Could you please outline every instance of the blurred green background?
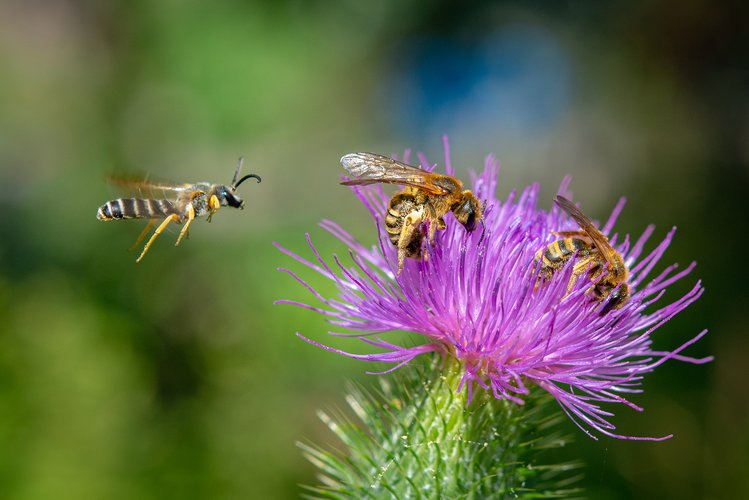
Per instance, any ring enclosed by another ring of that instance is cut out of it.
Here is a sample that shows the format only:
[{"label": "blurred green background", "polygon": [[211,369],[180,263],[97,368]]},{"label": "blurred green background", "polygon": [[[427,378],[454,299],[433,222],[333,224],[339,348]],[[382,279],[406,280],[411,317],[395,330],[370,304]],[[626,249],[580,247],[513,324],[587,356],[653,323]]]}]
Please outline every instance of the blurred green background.
[{"label": "blurred green background", "polygon": [[[699,301],[655,333],[655,349],[673,349],[706,327],[711,333],[685,354],[717,357],[705,367],[670,361],[645,378],[645,393],[634,397],[644,414],[616,404],[614,421],[623,435],[676,436],[663,444],[588,439],[569,422],[564,425],[578,439],[565,450],[566,459],[582,458],[589,464],[583,484],[588,499],[740,498],[749,490],[749,380],[746,273],[749,152],[749,4],[740,1],[672,0],[521,2],[382,1],[228,1],[4,0],[0,8],[0,498],[299,498],[299,484],[315,483],[314,471],[295,446],[297,439],[339,445],[315,415],[315,409],[342,406],[345,377],[373,383],[369,365],[317,349],[294,336],[295,331],[353,352],[369,352],[354,340],[329,339],[323,317],[273,300],[315,300],[278,267],[291,268],[329,297],[334,287],[272,247],[272,240],[310,259],[305,231],[328,260],[347,249],[316,226],[322,217],[336,220],[364,242],[373,242],[374,227],[365,209],[338,182],[342,154],[363,150],[387,154],[413,148],[442,163],[440,134],[448,133],[459,176],[482,167],[485,154],[496,153],[501,161],[499,197],[538,180],[546,208],[564,175],[573,175],[571,187],[589,215],[605,220],[620,196],[630,199],[615,230],[639,235],[650,221],[657,225],[650,249],[676,224],[676,238],[655,272],[674,262],[699,264],[692,275],[670,288],[662,302],[673,301],[702,279],[707,291]],[[174,249],[175,229],[158,238],[141,264],[127,251],[146,224],[129,221],[103,223],[95,219],[96,208],[117,195],[100,179],[109,172],[141,170],[181,182],[230,182],[238,156],[245,156],[245,171],[263,177],[240,186],[245,211],[221,210],[210,225],[196,220],[189,239]]]}]

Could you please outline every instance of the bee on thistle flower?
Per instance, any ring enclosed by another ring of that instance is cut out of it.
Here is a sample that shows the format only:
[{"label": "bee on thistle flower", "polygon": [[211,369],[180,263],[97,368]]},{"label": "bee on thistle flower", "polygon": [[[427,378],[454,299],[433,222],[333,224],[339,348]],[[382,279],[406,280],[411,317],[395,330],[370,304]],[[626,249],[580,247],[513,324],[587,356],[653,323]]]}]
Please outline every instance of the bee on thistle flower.
[{"label": "bee on thistle flower", "polygon": [[[297,334],[308,343],[361,360],[394,363],[389,373],[423,353],[436,352],[459,359],[463,377],[457,390],[466,390],[469,403],[477,386],[496,397],[522,404],[532,382],[554,396],[562,408],[581,429],[595,439],[588,428],[616,438],[646,440],[668,439],[620,436],[608,419],[613,414],[600,408],[600,403],[621,403],[642,410],[619,394],[637,393],[644,374],[671,358],[701,364],[713,358],[695,359],[679,354],[705,334],[706,330],[671,352],[652,350],[650,333],[697,299],[704,292],[699,281],[683,298],[649,313],[644,310],[662,297],[666,287],[693,271],[694,262],[678,274],[673,264],[648,282],[647,278],[673,239],[675,227],[649,255],[641,258],[643,247],[655,229],[651,224],[636,241],[610,234],[626,200],[622,197],[600,232],[627,270],[628,299],[624,301],[609,290],[593,301],[589,290],[612,271],[589,274],[575,267],[583,258],[573,254],[538,286],[540,253],[563,234],[580,232],[580,224],[554,203],[548,212],[538,208],[538,184],[534,184],[518,195],[514,190],[504,202],[495,197],[499,163],[490,155],[481,174],[472,174],[472,191],[477,198],[488,202],[482,214],[487,234],[467,232],[457,219],[447,216],[427,259],[408,259],[399,271],[398,250],[389,243],[384,219],[390,198],[379,185],[350,187],[375,219],[380,241],[369,248],[360,243],[336,223],[325,219],[320,225],[349,246],[353,261],[348,267],[335,258],[338,273],[325,263],[306,236],[319,265],[311,263],[277,245],[279,249],[334,281],[340,293],[336,299],[326,299],[286,269],[327,306],[323,309],[291,301],[281,301],[323,313],[333,326],[358,331],[360,340],[387,351],[379,354],[353,354],[324,346]],[[410,348],[391,344],[375,335],[392,330],[404,330],[421,334],[427,342]],[[445,175],[454,176],[445,137]],[[568,177],[562,184],[557,195],[569,199]],[[429,164],[420,154],[421,165]]]}]

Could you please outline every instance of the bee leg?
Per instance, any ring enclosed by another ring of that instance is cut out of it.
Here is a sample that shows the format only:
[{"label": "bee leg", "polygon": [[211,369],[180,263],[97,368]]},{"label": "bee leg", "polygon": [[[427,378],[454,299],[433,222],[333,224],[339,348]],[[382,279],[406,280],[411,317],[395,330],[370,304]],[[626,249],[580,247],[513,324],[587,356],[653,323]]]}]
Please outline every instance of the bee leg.
[{"label": "bee leg", "polygon": [[567,289],[567,294],[569,294],[577,280],[580,275],[586,274],[591,266],[595,266],[594,259],[593,257],[584,258],[574,266],[572,275],[569,283]]},{"label": "bee leg", "polygon": [[156,230],[149,241],[145,246],[144,250],[136,261],[139,262],[143,257],[155,239],[166,227],[170,221],[175,221],[175,222],[179,220],[179,218],[176,214],[172,214],[164,220],[164,221]]},{"label": "bee leg", "polygon": [[[213,214],[215,214],[219,209],[221,205],[216,195],[212,195],[209,201],[209,208],[210,210],[207,219],[208,222],[210,222]],[[188,239],[189,237],[189,232],[188,234]]]},{"label": "bee leg", "polygon": [[[545,278],[545,273],[542,265],[536,280],[533,291],[537,291],[539,288],[543,279]],[[543,256],[544,249],[540,250],[534,258],[533,265],[533,270],[537,269],[538,262]]]},{"label": "bee leg", "polygon": [[[429,213],[427,214],[429,221],[428,240],[432,247],[436,246],[434,240],[436,232],[440,223],[436,215],[436,211],[430,202],[425,205]],[[444,222],[441,224],[444,225]]]},{"label": "bee leg", "polygon": [[404,220],[398,243],[398,276],[402,271],[405,261],[407,250],[413,239],[414,233],[419,228],[423,215],[423,210],[411,212]]},{"label": "bee leg", "polygon": [[141,242],[145,236],[150,230],[152,228],[156,221],[156,219],[152,219],[140,235],[138,239],[134,245],[126,251],[130,251],[137,247]]},{"label": "bee leg", "polygon": [[[550,281],[553,277],[554,273],[558,270],[553,267],[542,266],[539,272],[536,282],[534,286],[534,292],[538,290],[542,283]],[[567,294],[570,290],[575,281],[577,276],[573,275],[571,279],[570,284],[568,284]],[[537,261],[534,261],[534,270],[537,263]]]},{"label": "bee leg", "polygon": [[407,226],[405,223],[398,245],[398,269],[397,276],[401,273],[404,266],[407,250],[412,240],[414,231],[418,226]]},{"label": "bee leg", "polygon": [[570,293],[580,274],[573,273],[568,284],[567,289],[565,296],[569,294]]},{"label": "bee leg", "polygon": [[187,220],[185,223],[185,225],[181,231],[175,246],[178,246],[180,241],[183,236],[188,230],[190,224],[195,217],[195,213],[194,209],[192,205],[188,205],[186,210]]}]

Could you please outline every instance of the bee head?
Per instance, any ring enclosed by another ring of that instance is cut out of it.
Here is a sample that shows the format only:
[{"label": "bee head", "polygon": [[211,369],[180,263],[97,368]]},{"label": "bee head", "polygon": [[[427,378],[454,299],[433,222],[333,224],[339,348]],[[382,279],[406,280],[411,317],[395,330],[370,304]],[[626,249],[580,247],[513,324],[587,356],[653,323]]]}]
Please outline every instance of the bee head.
[{"label": "bee head", "polygon": [[216,196],[222,206],[230,206],[236,208],[242,209],[244,204],[243,200],[236,195],[234,191],[231,187],[224,186],[220,186],[216,188]]},{"label": "bee head", "polygon": [[486,206],[486,200],[482,206],[479,201],[471,191],[467,190],[462,193],[460,201],[453,206],[452,210],[457,220],[463,225],[467,232],[471,233],[475,230],[477,221],[481,222],[483,229],[481,238],[479,241],[479,246],[483,240],[485,233],[485,226],[483,218],[483,212]]},{"label": "bee head", "polygon": [[255,178],[259,184],[261,181],[260,177],[254,174],[248,174],[237,181],[243,162],[243,158],[240,157],[237,170],[236,170],[231,186],[221,186],[216,189],[216,195],[219,201],[222,206],[230,206],[236,208],[243,209],[244,201],[235,194],[236,188],[243,182],[249,178]]},{"label": "bee head", "polygon": [[452,210],[456,218],[465,228],[467,232],[472,232],[476,227],[477,220],[482,220],[481,212],[481,207],[479,201],[469,190],[463,192],[460,201],[454,205]]},{"label": "bee head", "polygon": [[612,310],[621,308],[629,298],[629,287],[627,283],[621,283],[619,287],[614,290],[609,296],[609,300],[603,307],[598,316],[603,316]]}]

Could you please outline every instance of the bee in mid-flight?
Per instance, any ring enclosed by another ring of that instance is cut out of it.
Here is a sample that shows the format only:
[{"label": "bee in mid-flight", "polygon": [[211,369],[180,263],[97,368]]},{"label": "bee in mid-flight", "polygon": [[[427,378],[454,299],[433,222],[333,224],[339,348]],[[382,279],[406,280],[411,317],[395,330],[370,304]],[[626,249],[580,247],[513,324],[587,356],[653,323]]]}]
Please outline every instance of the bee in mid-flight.
[{"label": "bee in mid-flight", "polygon": [[610,245],[606,236],[598,230],[586,216],[569,200],[558,195],[554,201],[580,226],[581,231],[554,232],[554,234],[565,237],[553,242],[536,254],[534,265],[543,260],[535,289],[539,287],[541,280],[550,280],[554,272],[559,270],[576,254],[579,261],[575,264],[567,292],[571,290],[578,277],[586,272],[591,281],[596,280],[589,291],[597,301],[610,298],[599,314],[602,316],[612,310],[621,308],[627,301],[630,295],[629,286],[627,282],[629,271],[621,255]]},{"label": "bee in mid-flight", "polygon": [[97,212],[97,218],[101,220],[142,219],[151,219],[149,223],[138,239],[135,245],[128,250],[135,249],[158,220],[164,219],[146,245],[136,262],[141,260],[155,239],[166,227],[172,221],[178,224],[185,223],[174,246],[178,245],[183,235],[189,235],[188,228],[193,219],[208,214],[208,221],[223,205],[243,209],[244,201],[236,195],[236,188],[248,178],[256,178],[258,183],[262,180],[256,174],[248,174],[237,181],[242,165],[242,157],[230,186],[205,183],[187,184],[172,184],[162,181],[155,183],[142,178],[114,177],[105,178],[108,182],[125,190],[137,193],[146,198],[121,198],[110,201],[100,207]]},{"label": "bee in mid-flight", "polygon": [[392,244],[398,248],[398,275],[402,271],[406,257],[420,260],[422,242],[425,236],[421,227],[423,223],[429,222],[428,240],[433,247],[436,229],[444,230],[446,226],[443,218],[450,210],[469,233],[475,230],[477,221],[483,224],[482,207],[477,197],[469,190],[463,190],[462,182],[455,177],[433,173],[410,166],[387,157],[371,153],[354,153],[341,157],[341,163],[354,179],[340,183],[344,185],[366,185],[376,183],[396,184],[406,186],[403,191],[395,194],[390,200],[386,217],[386,229]]}]

